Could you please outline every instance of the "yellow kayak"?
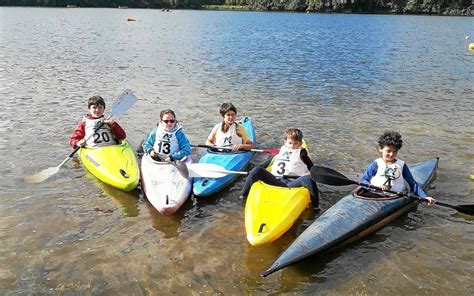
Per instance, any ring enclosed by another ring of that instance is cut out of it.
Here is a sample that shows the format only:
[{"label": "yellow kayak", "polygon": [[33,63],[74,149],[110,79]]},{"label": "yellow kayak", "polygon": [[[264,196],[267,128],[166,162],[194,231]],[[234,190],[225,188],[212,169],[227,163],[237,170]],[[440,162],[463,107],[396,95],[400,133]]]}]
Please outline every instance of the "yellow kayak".
[{"label": "yellow kayak", "polygon": [[81,148],[78,153],[82,163],[92,174],[100,180],[112,186],[125,191],[130,191],[137,187],[139,179],[139,169],[138,162],[133,149],[125,139],[120,144],[102,147],[93,148],[89,147]]},{"label": "yellow kayak", "polygon": [[[256,246],[275,241],[289,229],[307,207],[310,201],[310,193],[305,187],[289,188],[269,185],[261,181],[259,181],[253,184],[247,198],[245,209],[245,226],[247,238],[250,244]],[[303,140],[303,147],[306,148],[306,144]],[[267,170],[271,171],[271,163]]]},{"label": "yellow kayak", "polygon": [[289,188],[269,185],[259,180],[252,186],[247,199],[245,210],[245,227],[248,241],[252,245],[256,246],[271,242],[277,239],[287,231],[306,208],[310,201],[310,193],[305,187]]}]

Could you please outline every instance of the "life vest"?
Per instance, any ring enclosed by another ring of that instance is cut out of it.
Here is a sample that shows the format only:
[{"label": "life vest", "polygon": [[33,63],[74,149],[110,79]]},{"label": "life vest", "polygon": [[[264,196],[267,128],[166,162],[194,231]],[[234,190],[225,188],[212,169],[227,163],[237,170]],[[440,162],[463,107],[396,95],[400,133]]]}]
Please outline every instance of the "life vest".
[{"label": "life vest", "polygon": [[371,184],[380,187],[385,185],[389,187],[389,190],[400,192],[405,192],[409,190],[409,186],[403,177],[403,168],[405,164],[403,160],[397,159],[397,161],[393,163],[387,163],[381,158],[375,160],[379,169],[370,181]]},{"label": "life vest", "polygon": [[95,130],[99,124],[100,125],[104,120],[103,116],[93,119],[86,116],[82,119],[85,121],[85,139],[88,139],[86,145],[90,147],[101,147],[106,146],[113,145],[117,144],[110,127],[108,124],[103,124],[96,132]]},{"label": "life vest", "polygon": [[222,128],[222,123],[219,123],[215,128],[217,127],[215,139],[215,145],[219,147],[224,147],[231,146],[237,144],[242,144],[243,142],[242,138],[237,135],[237,123],[233,123],[230,127],[227,132],[223,132],[221,126]]},{"label": "life vest", "polygon": [[276,156],[273,164],[271,173],[276,176],[290,175],[293,176],[301,176],[309,173],[307,166],[301,159],[301,149],[288,149],[284,144]]},{"label": "life vest", "polygon": [[176,136],[176,132],[182,128],[178,125],[177,128],[173,128],[172,131],[166,131],[161,123],[160,123],[156,129],[155,136],[155,140],[153,148],[156,153],[162,157],[166,157],[174,153],[179,150],[179,144],[178,140]]}]

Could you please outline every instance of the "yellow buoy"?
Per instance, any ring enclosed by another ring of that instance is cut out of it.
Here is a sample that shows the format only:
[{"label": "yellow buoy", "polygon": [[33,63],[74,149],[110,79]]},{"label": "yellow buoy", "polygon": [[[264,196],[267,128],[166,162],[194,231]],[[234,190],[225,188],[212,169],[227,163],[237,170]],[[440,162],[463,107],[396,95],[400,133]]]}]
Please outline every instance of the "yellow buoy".
[{"label": "yellow buoy", "polygon": [[474,43],[470,43],[468,47],[470,51],[471,50],[474,50]]}]

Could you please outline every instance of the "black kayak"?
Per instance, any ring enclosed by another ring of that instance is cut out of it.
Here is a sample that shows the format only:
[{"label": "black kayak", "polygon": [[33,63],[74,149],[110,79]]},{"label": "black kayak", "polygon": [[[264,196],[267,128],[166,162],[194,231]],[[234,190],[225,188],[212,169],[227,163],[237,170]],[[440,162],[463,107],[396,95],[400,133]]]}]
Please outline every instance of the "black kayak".
[{"label": "black kayak", "polygon": [[[263,278],[285,267],[293,264],[305,258],[333,249],[343,247],[376,231],[410,210],[417,204],[417,200],[408,196],[380,196],[373,193],[368,193],[364,188],[358,188],[352,193],[344,197],[335,204],[314,221],[274,262],[267,270],[262,273]],[[412,166],[410,170],[417,183],[425,189],[433,178],[438,165],[438,157]]]}]

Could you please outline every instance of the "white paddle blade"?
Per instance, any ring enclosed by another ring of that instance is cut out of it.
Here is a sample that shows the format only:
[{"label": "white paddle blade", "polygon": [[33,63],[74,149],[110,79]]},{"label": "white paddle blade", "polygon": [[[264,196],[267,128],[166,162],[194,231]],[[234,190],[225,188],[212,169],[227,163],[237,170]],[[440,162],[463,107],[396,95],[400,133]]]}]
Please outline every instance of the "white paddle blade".
[{"label": "white paddle blade", "polygon": [[238,174],[247,175],[247,172],[225,170],[225,168],[221,166],[216,164],[200,163],[192,163],[187,165],[189,173],[189,176],[194,177],[216,178],[220,178],[226,176],[230,174]]},{"label": "white paddle blade", "polygon": [[189,177],[195,177],[208,178],[215,179],[224,177],[228,175],[229,174],[219,172],[211,171],[194,170],[188,167]]},{"label": "white paddle blade", "polygon": [[24,181],[28,183],[40,183],[44,181],[58,172],[60,167],[58,166],[54,167],[51,167],[43,170],[38,173],[33,175],[27,176],[24,179]]},{"label": "white paddle blade", "polygon": [[112,116],[122,115],[135,103],[137,99],[133,92],[131,90],[127,89],[116,99],[114,101],[112,107]]}]

